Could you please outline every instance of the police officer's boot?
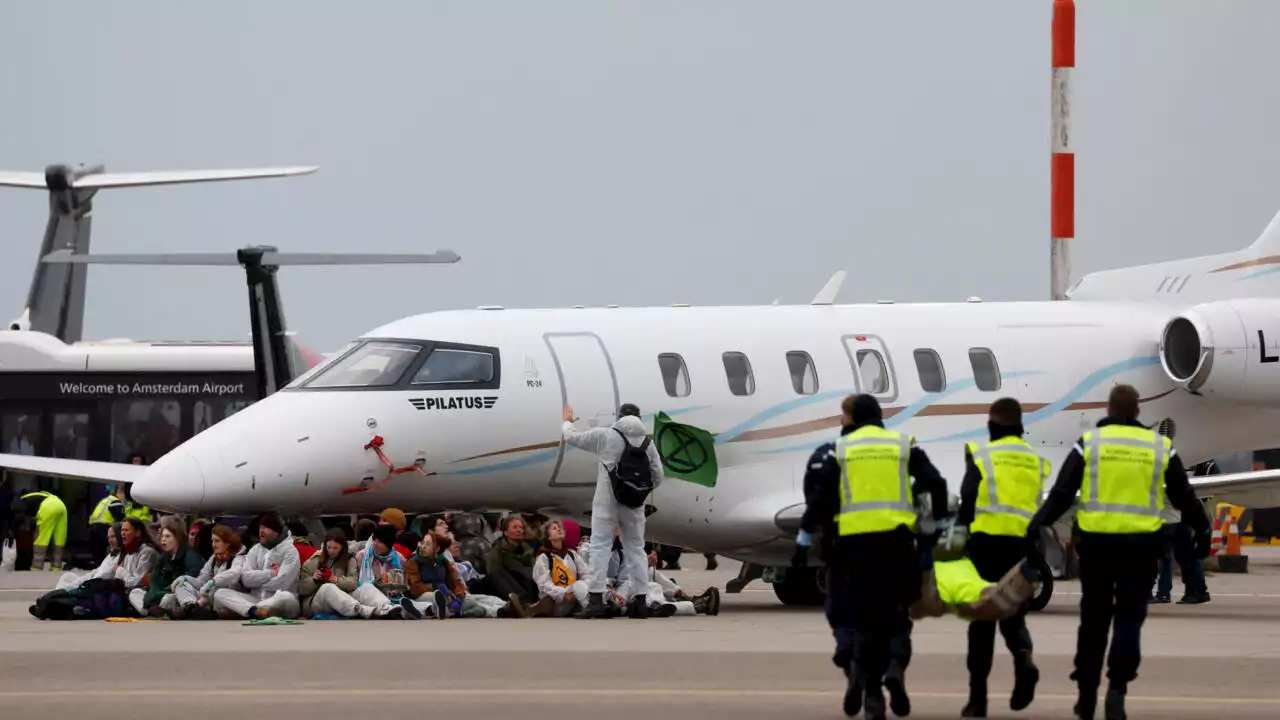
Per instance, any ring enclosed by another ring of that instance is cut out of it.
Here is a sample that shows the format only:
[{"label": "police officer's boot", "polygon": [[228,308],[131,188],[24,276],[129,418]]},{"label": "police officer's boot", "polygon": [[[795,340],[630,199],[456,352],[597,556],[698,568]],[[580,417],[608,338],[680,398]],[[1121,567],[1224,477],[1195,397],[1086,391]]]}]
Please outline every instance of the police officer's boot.
[{"label": "police officer's boot", "polygon": [[900,717],[908,717],[911,709],[910,701],[905,686],[905,670],[897,659],[891,660],[882,684],[889,694],[889,706],[895,716]]},{"label": "police officer's boot", "polygon": [[43,566],[45,563],[48,551],[48,546],[33,546],[33,551],[31,567],[32,570],[44,570]]},{"label": "police officer's boot", "polygon": [[881,685],[878,683],[868,683],[866,686],[864,706],[864,717],[868,720],[884,720],[886,717],[886,708]]},{"label": "police officer's boot", "polygon": [[607,618],[606,610],[603,599],[603,593],[590,592],[588,602],[577,617],[581,619]]},{"label": "police officer's boot", "polygon": [[1032,650],[1021,650],[1014,654],[1014,661],[1015,683],[1010,699],[1010,708],[1015,711],[1020,711],[1028,707],[1034,699],[1035,691],[1039,678],[1039,671],[1032,659]]},{"label": "police officer's boot", "polygon": [[1127,716],[1125,710],[1125,700],[1127,689],[1124,684],[1110,684],[1105,700],[1104,711],[1106,720],[1126,720]]},{"label": "police officer's boot", "polygon": [[985,681],[979,682],[971,681],[970,686],[969,700],[962,710],[961,715],[962,718],[983,718],[987,717],[987,689]]},{"label": "police officer's boot", "polygon": [[843,702],[843,710],[846,716],[852,717],[857,715],[862,709],[865,689],[863,677],[856,664],[850,660],[844,668],[847,679],[847,687]]},{"label": "police officer's boot", "polygon": [[1081,687],[1078,690],[1078,698],[1073,708],[1075,716],[1081,720],[1093,720],[1096,708],[1097,697],[1096,696],[1096,689]]},{"label": "police officer's boot", "polygon": [[61,571],[64,566],[64,546],[55,546],[52,553],[52,565],[53,569]]}]

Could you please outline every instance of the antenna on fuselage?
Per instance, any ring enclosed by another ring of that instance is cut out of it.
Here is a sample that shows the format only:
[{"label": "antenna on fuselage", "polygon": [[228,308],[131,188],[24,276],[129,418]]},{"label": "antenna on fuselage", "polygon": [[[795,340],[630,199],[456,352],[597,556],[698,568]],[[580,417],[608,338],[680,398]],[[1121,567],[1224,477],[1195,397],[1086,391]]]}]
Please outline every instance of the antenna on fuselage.
[{"label": "antenna on fuselage", "polygon": [[[47,166],[44,173],[0,170],[0,186],[48,190],[49,214],[39,258],[58,251],[82,254],[89,252],[94,195],[101,189],[130,188],[150,186],[284,177],[307,174],[317,170],[315,166],[209,170],[195,170],[107,173],[103,165],[71,167],[62,163]],[[23,312],[7,326],[11,330],[32,330],[53,335],[67,343],[82,340],[88,268],[72,266],[50,266],[37,261]]]},{"label": "antenna on fuselage", "polygon": [[835,272],[811,302],[811,305],[833,305],[836,298],[846,276],[846,271],[840,270]]},{"label": "antenna on fuselage", "polygon": [[450,264],[460,261],[460,255],[450,250],[441,250],[433,254],[359,253],[281,253],[273,246],[249,246],[232,253],[100,254],[96,255],[73,254],[68,251],[59,251],[45,256],[42,262],[56,264],[87,264],[213,266],[241,265],[245,271],[249,294],[250,315],[259,400],[289,383],[303,371],[304,364],[295,342],[289,340],[276,273],[280,266],[295,265]]}]

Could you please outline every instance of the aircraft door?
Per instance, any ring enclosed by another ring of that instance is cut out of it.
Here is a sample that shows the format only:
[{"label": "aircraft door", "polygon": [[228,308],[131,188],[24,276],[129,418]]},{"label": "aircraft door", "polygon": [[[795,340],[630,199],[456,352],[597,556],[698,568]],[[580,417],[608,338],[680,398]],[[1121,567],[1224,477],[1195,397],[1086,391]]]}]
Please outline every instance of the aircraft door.
[{"label": "aircraft door", "polygon": [[897,380],[892,358],[882,338],[875,335],[852,334],[841,337],[849,359],[859,392],[873,395],[882,403],[890,403],[897,399],[898,391]]},{"label": "aircraft door", "polygon": [[[562,404],[570,405],[578,419],[576,424],[579,429],[609,427],[614,422],[617,408],[620,403],[614,366],[603,341],[593,332],[545,333],[544,339],[551,353],[560,383]],[[599,461],[594,455],[561,444],[559,454],[550,482],[552,487],[577,487],[594,485]]]}]

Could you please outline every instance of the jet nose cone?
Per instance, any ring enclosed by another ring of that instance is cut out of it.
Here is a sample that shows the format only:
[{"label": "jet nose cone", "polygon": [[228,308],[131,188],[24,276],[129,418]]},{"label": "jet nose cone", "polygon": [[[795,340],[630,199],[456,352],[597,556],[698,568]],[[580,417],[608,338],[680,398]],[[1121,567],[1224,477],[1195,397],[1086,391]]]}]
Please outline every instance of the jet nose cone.
[{"label": "jet nose cone", "polygon": [[150,507],[169,512],[197,513],[204,498],[204,474],[201,466],[193,454],[181,447],[164,455],[153,464],[147,470],[131,488],[131,494],[136,501]]}]

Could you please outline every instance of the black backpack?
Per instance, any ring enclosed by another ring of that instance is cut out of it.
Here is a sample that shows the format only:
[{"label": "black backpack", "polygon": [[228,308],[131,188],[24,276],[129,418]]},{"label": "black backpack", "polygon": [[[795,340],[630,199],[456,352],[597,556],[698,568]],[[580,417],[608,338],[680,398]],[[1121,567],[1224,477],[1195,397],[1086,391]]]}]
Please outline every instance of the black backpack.
[{"label": "black backpack", "polygon": [[647,454],[650,439],[646,437],[644,441],[638,446],[631,445],[624,434],[618,428],[613,428],[623,440],[624,448],[615,466],[608,469],[614,495],[618,502],[629,508],[641,508],[654,487],[650,464]]}]

